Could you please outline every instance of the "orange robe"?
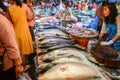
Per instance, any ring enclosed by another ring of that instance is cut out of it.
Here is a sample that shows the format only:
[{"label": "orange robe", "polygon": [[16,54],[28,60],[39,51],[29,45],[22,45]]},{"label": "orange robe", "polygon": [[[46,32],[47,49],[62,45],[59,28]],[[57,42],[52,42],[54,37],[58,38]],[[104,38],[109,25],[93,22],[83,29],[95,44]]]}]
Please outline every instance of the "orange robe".
[{"label": "orange robe", "polygon": [[23,55],[31,53],[33,53],[33,45],[32,40],[28,26],[27,19],[26,20],[26,15],[23,11],[21,7],[16,5],[16,4],[9,6],[9,8],[8,9],[12,20],[12,24],[13,23],[16,36],[17,44],[18,42],[19,49],[22,54]]}]

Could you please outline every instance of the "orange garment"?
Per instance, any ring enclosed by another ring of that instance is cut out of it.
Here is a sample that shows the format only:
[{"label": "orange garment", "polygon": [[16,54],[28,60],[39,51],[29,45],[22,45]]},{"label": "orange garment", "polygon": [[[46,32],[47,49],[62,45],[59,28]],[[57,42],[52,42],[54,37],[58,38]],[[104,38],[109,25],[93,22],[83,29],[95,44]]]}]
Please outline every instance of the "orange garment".
[{"label": "orange garment", "polygon": [[[4,56],[4,70],[7,70],[13,67],[13,60],[21,57],[20,54],[16,40],[15,33],[13,27],[13,26],[9,20],[4,16],[0,14],[0,20],[1,18],[0,23],[0,55],[3,55],[4,50],[6,47],[6,52]],[[21,64],[22,62],[20,59],[19,63]]]},{"label": "orange garment", "polygon": [[23,55],[31,53],[33,53],[33,45],[32,40],[28,26],[27,22],[26,15],[23,11],[21,7],[16,5],[17,4],[14,4],[10,6],[9,7],[8,9],[12,20],[12,24],[13,23],[16,36],[17,41],[19,48],[19,49],[22,54]]},{"label": "orange garment", "polygon": [[86,2],[83,2],[82,5],[81,9],[82,8],[84,11],[86,4]]}]

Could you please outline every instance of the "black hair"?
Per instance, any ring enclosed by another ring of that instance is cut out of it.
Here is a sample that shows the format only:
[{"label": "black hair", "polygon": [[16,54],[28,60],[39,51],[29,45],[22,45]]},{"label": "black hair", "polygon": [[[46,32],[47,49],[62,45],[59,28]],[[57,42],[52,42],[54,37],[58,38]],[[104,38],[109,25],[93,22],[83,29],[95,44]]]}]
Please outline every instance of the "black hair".
[{"label": "black hair", "polygon": [[20,0],[14,0],[16,3],[16,5],[22,7],[22,1]]},{"label": "black hair", "polygon": [[104,7],[109,7],[107,8],[111,11],[110,12],[109,16],[105,17],[105,22],[108,23],[115,23],[116,22],[116,18],[118,15],[117,7],[116,7],[115,3],[106,3],[105,2]]},{"label": "black hair", "polygon": [[7,12],[7,7],[5,5],[4,7],[3,0],[0,0],[0,9],[1,7],[3,11]]},{"label": "black hair", "polygon": [[54,5],[53,3],[52,6],[56,7],[55,3]]},{"label": "black hair", "polygon": [[23,0],[24,3],[27,3],[27,0]]},{"label": "black hair", "polygon": [[105,3],[108,3],[108,1],[103,1],[102,4],[103,7]]}]

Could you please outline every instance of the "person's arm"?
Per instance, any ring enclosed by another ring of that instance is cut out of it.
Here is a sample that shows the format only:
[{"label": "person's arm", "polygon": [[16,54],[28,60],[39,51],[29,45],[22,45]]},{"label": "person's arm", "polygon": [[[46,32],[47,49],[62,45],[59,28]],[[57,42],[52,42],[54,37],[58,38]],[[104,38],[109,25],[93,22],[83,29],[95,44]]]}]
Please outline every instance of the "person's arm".
[{"label": "person's arm", "polygon": [[116,19],[117,29],[117,33],[115,37],[111,40],[107,42],[101,42],[101,45],[108,45],[112,44],[120,38],[120,17],[119,15]]},{"label": "person's arm", "polygon": [[[13,25],[9,22],[11,21],[6,20],[8,19],[2,16],[0,16],[2,20],[0,22],[0,41],[4,48],[6,48],[7,53],[6,51],[6,53],[11,60],[13,60],[14,64],[14,65],[16,68],[15,67],[16,71],[15,69],[16,73],[17,74],[18,74],[22,72],[23,72],[23,67],[21,65],[22,61],[18,47],[16,40],[15,33],[14,32]],[[6,23],[3,22],[7,21],[6,22]]]},{"label": "person's arm", "polygon": [[107,27],[105,21],[103,21],[102,27],[98,40],[98,45],[100,43],[105,33],[107,33]]},{"label": "person's arm", "polygon": [[[11,25],[1,22],[0,23],[0,27],[1,25],[0,30],[0,40],[4,48],[5,47],[7,51],[7,53],[9,58],[15,60],[15,65],[20,65],[22,63],[21,59],[20,54],[16,40],[16,39],[14,31],[12,24]],[[17,63],[16,60],[17,60],[19,59],[19,60]],[[2,28],[3,27],[5,28]]]},{"label": "person's arm", "polygon": [[116,36],[111,40],[114,42],[120,38],[120,17],[119,15],[116,19],[117,29],[117,33]]},{"label": "person's arm", "polygon": [[100,43],[104,35],[104,33],[100,33],[98,40],[98,45]]},{"label": "person's arm", "polygon": [[30,20],[34,19],[34,13],[31,7],[24,3],[22,5],[23,10],[25,10],[26,16],[28,21],[32,21]]}]

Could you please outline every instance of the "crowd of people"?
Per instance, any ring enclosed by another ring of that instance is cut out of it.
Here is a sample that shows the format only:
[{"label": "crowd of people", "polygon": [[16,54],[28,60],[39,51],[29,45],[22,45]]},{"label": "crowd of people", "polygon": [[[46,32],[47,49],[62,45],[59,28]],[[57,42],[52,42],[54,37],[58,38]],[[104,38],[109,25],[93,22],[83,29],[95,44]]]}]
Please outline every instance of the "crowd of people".
[{"label": "crowd of people", "polygon": [[0,69],[1,67],[0,74],[0,79],[3,80],[15,80],[17,79],[19,74],[25,71],[27,63],[27,56],[32,55],[30,54],[35,54],[34,51],[33,45],[33,41],[35,41],[34,36],[33,30],[34,26],[34,20],[35,14],[34,16],[33,8],[31,4],[31,0],[24,0],[24,2],[23,2],[19,0],[0,0],[0,18],[1,16],[0,25],[0,56],[2,56],[0,60],[4,64],[0,64]]},{"label": "crowd of people", "polygon": [[[16,79],[20,73],[24,72],[27,63],[25,62],[29,61],[27,57],[28,56],[32,54],[36,54],[34,52],[33,42],[35,41],[34,34],[34,18],[37,16],[37,17],[41,17],[40,15],[35,15],[34,12],[31,0],[23,0],[23,2],[20,0],[0,0],[0,19],[1,17],[0,24],[0,63],[1,61],[0,68],[0,79],[3,80],[16,80]],[[68,1],[64,2],[61,2],[57,3],[53,2],[49,4],[42,2],[38,2],[36,5],[40,7],[44,7],[42,6],[47,5],[46,7],[51,8],[51,16],[55,16],[55,17],[63,19],[63,20],[70,19],[77,21],[77,20],[73,15],[71,9],[74,8],[78,10],[87,10],[96,9],[96,12],[94,22],[91,26],[93,26],[97,28],[98,29],[95,29],[99,31],[99,35],[98,42],[94,44],[97,44],[95,45],[109,46],[113,48],[118,51],[120,51],[120,16],[118,15],[118,11],[120,6],[118,6],[118,10],[115,3],[108,2],[104,3],[100,6],[96,3],[93,4],[86,1],[80,3],[80,2],[75,3],[72,1]],[[104,35],[108,36],[107,37],[103,39]],[[94,23],[97,23],[96,27]]]}]

